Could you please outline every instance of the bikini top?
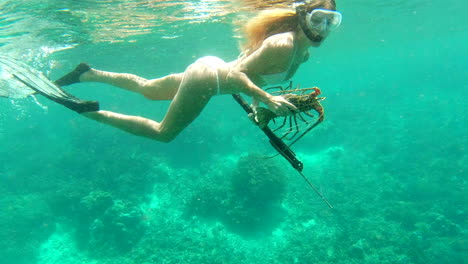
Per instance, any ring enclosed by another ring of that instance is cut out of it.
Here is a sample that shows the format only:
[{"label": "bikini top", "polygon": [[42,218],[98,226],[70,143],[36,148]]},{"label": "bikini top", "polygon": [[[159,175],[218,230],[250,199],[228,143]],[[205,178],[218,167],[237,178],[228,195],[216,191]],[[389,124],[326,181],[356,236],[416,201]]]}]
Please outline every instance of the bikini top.
[{"label": "bikini top", "polygon": [[297,62],[299,58],[297,58],[297,47],[295,47],[293,51],[293,55],[286,70],[283,72],[276,73],[272,74],[265,74],[260,76],[262,79],[266,84],[267,85],[271,85],[280,84],[284,82],[289,80],[292,76],[291,71],[293,67],[293,65]]},{"label": "bikini top", "polygon": [[286,80],[290,67],[288,67],[288,70],[283,72],[272,74],[261,75],[262,80],[267,84],[265,85],[271,85],[280,84],[288,80]]}]

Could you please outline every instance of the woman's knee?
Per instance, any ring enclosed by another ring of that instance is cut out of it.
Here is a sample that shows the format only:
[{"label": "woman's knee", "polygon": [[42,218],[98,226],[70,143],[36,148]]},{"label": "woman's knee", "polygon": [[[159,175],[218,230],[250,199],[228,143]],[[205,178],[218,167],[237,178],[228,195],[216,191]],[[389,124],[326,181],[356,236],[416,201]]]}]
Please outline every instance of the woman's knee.
[{"label": "woman's knee", "polygon": [[151,137],[155,140],[159,141],[163,143],[169,143],[175,139],[179,133],[175,133],[161,132],[163,133],[159,132],[161,133],[155,134]]}]

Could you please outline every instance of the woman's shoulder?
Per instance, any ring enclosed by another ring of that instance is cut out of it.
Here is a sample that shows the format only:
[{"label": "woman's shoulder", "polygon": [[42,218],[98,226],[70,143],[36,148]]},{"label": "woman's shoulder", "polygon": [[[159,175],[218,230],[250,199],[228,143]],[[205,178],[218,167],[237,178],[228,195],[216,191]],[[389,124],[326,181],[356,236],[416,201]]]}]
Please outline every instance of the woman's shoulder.
[{"label": "woman's shoulder", "polygon": [[289,48],[294,46],[294,33],[292,32],[283,32],[285,33],[280,33],[270,36],[264,40],[263,44],[268,46],[271,47],[280,47]]}]

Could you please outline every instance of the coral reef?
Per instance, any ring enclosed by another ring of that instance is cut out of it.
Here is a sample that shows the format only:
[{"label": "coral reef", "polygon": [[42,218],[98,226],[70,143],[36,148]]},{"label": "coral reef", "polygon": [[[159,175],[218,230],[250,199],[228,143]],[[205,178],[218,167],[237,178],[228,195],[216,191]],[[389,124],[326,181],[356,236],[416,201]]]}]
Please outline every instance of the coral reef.
[{"label": "coral reef", "polygon": [[55,202],[61,201],[61,203],[55,206],[57,214],[61,214],[67,219],[66,223],[75,230],[75,239],[79,248],[88,252],[91,256],[99,258],[115,254],[118,252],[122,253],[128,251],[137,243],[144,233],[146,227],[141,209],[133,204],[129,201],[116,199],[113,195],[108,192],[95,190],[81,197],[72,194],[64,197],[56,198]]},{"label": "coral reef", "polygon": [[39,195],[7,195],[0,198],[0,208],[2,208],[0,215],[0,250],[1,262],[7,264],[28,264],[35,260],[38,248],[53,232],[55,228],[55,224],[53,216],[44,199]]},{"label": "coral reef", "polygon": [[286,177],[284,172],[274,160],[270,160],[260,159],[252,155],[248,155],[240,158],[235,169],[230,176],[230,184],[222,187],[216,186],[203,187],[194,194],[187,205],[187,213],[196,215],[213,219],[218,219],[231,230],[237,233],[247,236],[254,236],[260,233],[270,233],[280,222],[285,213],[280,203],[285,196],[287,183]]},{"label": "coral reef", "polygon": [[114,204],[104,211],[102,215],[94,220],[89,226],[88,232],[89,232],[88,250],[92,256],[97,257],[111,256],[117,254],[124,254],[134,247],[144,234],[146,226],[144,222],[143,214],[139,208],[118,199]]}]

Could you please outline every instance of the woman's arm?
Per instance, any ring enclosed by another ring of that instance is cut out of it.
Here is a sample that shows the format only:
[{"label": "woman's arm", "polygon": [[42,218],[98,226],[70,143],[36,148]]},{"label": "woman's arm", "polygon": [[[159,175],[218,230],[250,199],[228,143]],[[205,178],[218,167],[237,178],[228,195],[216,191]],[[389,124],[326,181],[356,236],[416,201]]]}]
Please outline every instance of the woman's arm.
[{"label": "woman's arm", "polygon": [[261,102],[265,104],[272,111],[276,114],[280,116],[284,116],[290,114],[291,111],[298,110],[293,104],[289,102],[281,96],[274,96],[266,92],[256,85],[250,79],[245,73],[237,71],[233,71],[228,74],[231,86],[236,88],[231,90],[231,93],[243,93],[253,98],[254,102],[256,100]]}]

